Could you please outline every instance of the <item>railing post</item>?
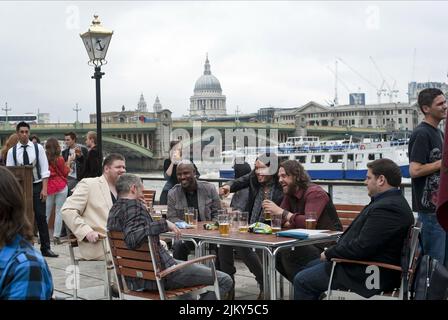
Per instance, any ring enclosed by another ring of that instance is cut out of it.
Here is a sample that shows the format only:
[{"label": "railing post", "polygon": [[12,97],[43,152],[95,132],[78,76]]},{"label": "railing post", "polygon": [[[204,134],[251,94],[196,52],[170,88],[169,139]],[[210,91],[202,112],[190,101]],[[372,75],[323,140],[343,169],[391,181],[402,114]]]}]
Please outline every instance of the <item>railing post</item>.
[{"label": "railing post", "polygon": [[330,196],[330,199],[333,200],[333,184],[329,183],[328,184],[328,192]]}]

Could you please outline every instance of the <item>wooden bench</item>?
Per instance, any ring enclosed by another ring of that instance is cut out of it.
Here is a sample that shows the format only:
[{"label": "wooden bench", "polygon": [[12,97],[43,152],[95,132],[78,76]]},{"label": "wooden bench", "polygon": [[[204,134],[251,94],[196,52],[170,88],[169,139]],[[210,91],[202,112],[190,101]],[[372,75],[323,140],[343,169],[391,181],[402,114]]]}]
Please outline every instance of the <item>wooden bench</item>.
[{"label": "wooden bench", "polygon": [[341,204],[335,204],[335,207],[337,211],[337,213],[343,227],[343,231],[345,231],[352,222],[359,214],[361,211],[365,206],[363,205]]}]

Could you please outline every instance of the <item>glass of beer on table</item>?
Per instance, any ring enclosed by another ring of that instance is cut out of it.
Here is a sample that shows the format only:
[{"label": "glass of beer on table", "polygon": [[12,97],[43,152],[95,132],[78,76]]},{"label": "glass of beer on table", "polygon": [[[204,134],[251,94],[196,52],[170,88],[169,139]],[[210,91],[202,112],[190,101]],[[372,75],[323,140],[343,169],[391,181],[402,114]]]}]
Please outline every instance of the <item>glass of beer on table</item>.
[{"label": "glass of beer on table", "polygon": [[225,236],[229,235],[230,231],[230,226],[229,215],[227,214],[219,214],[218,217],[219,231],[221,236]]},{"label": "glass of beer on table", "polygon": [[305,228],[308,229],[316,229],[317,221],[317,217],[315,212],[309,212],[305,213]]},{"label": "glass of beer on table", "polygon": [[239,226],[238,228],[239,232],[248,232],[249,225],[248,220],[248,212],[240,212],[239,217]]},{"label": "glass of beer on table", "polygon": [[193,207],[189,207],[184,209],[184,219],[186,223],[190,225],[195,226],[197,225],[198,215],[198,210]]},{"label": "glass of beer on table", "polygon": [[282,221],[282,216],[281,214],[279,215],[271,215],[271,224],[272,232],[275,233],[279,231],[281,231]]}]

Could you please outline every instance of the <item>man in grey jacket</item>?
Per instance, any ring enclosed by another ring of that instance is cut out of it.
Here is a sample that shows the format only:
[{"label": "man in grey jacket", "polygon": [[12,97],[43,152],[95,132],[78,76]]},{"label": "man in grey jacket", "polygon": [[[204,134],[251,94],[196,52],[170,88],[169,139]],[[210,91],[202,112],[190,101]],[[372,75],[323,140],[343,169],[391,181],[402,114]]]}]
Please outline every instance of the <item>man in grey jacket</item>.
[{"label": "man in grey jacket", "polygon": [[[188,160],[182,160],[177,167],[177,178],[180,183],[176,185],[168,192],[168,210],[167,215],[169,220],[173,222],[184,220],[184,209],[192,207],[198,210],[198,221],[211,221],[216,217],[219,209],[221,209],[221,203],[216,189],[214,185],[208,182],[198,181],[196,177],[196,171],[193,164]],[[190,242],[174,241],[173,246],[173,250],[174,258],[180,260],[187,260],[189,252],[194,249],[194,245]]]}]

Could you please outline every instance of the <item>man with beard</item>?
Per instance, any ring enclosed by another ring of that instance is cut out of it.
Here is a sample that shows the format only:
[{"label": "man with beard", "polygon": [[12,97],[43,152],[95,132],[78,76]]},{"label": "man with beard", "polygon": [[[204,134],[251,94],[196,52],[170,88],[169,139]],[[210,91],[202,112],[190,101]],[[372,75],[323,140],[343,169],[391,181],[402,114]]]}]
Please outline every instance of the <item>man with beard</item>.
[{"label": "man with beard", "polygon": [[[249,213],[249,223],[261,222],[270,223],[270,218],[267,211],[263,210],[262,203],[266,198],[274,204],[280,205],[283,198],[282,190],[277,178],[278,166],[278,156],[274,153],[266,153],[260,155],[255,162],[255,169],[249,173],[220,188],[220,195],[226,196],[230,193],[236,192],[248,188],[249,190],[248,200],[244,210]],[[264,293],[262,289],[264,284],[263,281],[263,271],[260,256],[250,248],[245,248],[241,247],[237,249],[244,262],[255,276],[257,282],[260,288],[258,299],[262,298]],[[220,269],[233,277],[236,271],[234,266],[233,251],[233,247],[229,246],[221,246],[219,251]]]},{"label": "man with beard", "polygon": [[[311,213],[315,215],[317,223],[316,228],[322,229],[342,231],[342,227],[335,208],[327,192],[321,187],[311,182],[309,176],[303,167],[298,161],[292,160],[288,160],[281,163],[278,174],[280,184],[285,195],[280,206],[269,200],[263,201],[263,208],[272,214],[277,215],[282,215],[283,226],[294,228],[305,228],[305,220],[306,214]],[[296,274],[300,271],[311,261],[319,257],[324,248],[328,244],[322,244],[298,247],[293,250],[281,250],[277,256],[276,267],[280,273],[292,282]]]},{"label": "man with beard", "polygon": [[[169,221],[176,222],[184,220],[184,208],[192,208],[198,210],[198,221],[211,221],[217,216],[218,210],[222,208],[219,197],[214,185],[208,182],[197,180],[195,166],[188,160],[181,160],[177,166],[176,172],[179,183],[172,188],[168,193],[168,209],[167,216]],[[184,242],[175,240],[173,244],[173,255],[175,259],[182,260],[187,260],[189,252],[195,248],[192,242]]]}]

